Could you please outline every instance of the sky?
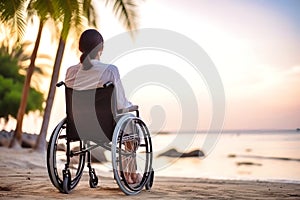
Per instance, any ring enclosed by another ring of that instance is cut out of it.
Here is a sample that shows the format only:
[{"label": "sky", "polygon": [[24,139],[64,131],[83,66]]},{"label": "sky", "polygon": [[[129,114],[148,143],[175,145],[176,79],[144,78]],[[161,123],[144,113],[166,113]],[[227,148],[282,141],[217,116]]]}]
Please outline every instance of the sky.
[{"label": "sky", "polygon": [[[183,35],[198,44],[212,60],[221,78],[224,88],[226,100],[226,109],[223,129],[295,129],[300,126],[300,11],[300,0],[226,0],[222,1],[212,0],[191,0],[187,1],[175,0],[147,0],[141,1],[138,9],[139,15],[139,28],[145,28],[166,29]],[[152,88],[144,87],[135,94],[130,96],[130,100],[139,104],[144,117],[147,122],[152,123],[151,112],[160,106],[165,110],[163,114],[166,118],[159,129],[166,130],[176,130],[180,127],[182,108],[175,96],[164,88],[153,84]],[[157,64],[163,63],[165,66],[177,68],[174,64],[174,57],[158,52],[145,51],[126,55],[116,61],[121,77],[125,76],[130,65]],[[199,113],[197,129],[207,129],[213,116],[210,95],[207,87],[202,78],[199,82],[199,87],[192,86],[199,106],[194,110]],[[106,41],[126,31],[110,10],[102,5],[98,6],[99,16],[98,20],[99,30]],[[64,116],[63,91],[58,89],[54,105],[49,128],[53,128],[59,119]],[[78,51],[73,47],[68,46],[61,66],[60,80],[64,79],[66,69],[70,66],[78,63]],[[49,52],[52,48],[54,53],[56,49],[47,36],[47,29],[42,39],[43,45],[48,47],[40,51]],[[151,98],[145,98],[145,94],[151,92]],[[178,63],[182,62],[176,58]]]},{"label": "sky", "polygon": [[[226,111],[224,125],[224,129],[294,129],[300,126],[300,23],[300,1],[294,0],[232,0],[220,1],[212,0],[208,1],[196,0],[185,1],[175,0],[147,0],[140,7],[140,28],[159,28],[166,29],[180,33],[194,41],[205,50],[214,63],[220,75],[224,86],[226,99]],[[105,38],[122,32],[122,27],[117,23],[113,25],[103,17],[99,20]],[[199,128],[206,128],[212,113],[206,109],[200,108],[198,110],[203,117],[199,121]],[[176,126],[175,120],[164,128],[171,129]],[[202,98],[198,95],[197,99],[201,102]],[[206,126],[202,126],[202,121]],[[165,112],[169,113],[171,109]],[[170,116],[168,119],[172,121]]]}]

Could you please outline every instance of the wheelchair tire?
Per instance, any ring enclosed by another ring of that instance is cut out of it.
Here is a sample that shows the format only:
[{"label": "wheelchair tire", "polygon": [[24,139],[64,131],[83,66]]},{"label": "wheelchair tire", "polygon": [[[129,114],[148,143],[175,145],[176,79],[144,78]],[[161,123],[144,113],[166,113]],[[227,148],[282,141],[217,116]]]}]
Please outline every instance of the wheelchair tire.
[{"label": "wheelchair tire", "polygon": [[[144,187],[150,177],[152,169],[152,161],[153,157],[152,152],[152,146],[150,134],[144,122],[139,118],[132,115],[128,114],[122,117],[121,117],[116,126],[113,137],[111,150],[112,156],[112,163],[114,175],[116,181],[122,191],[127,195],[134,195],[139,193]],[[127,133],[123,130],[127,130],[127,126],[132,126],[132,133]],[[136,177],[135,183],[133,179],[130,182],[128,177]]]},{"label": "wheelchair tire", "polygon": [[[52,183],[60,192],[64,193],[69,192],[76,187],[82,175],[85,162],[85,154],[81,154],[77,156],[72,156],[72,161],[69,154],[68,156],[64,147],[67,142],[66,129],[66,118],[59,123],[53,131],[48,144],[47,151],[47,164],[48,174]],[[71,145],[79,147],[81,151],[83,147],[82,141],[78,141]],[[67,158],[71,160],[71,165],[72,165],[69,169],[65,169],[65,165]],[[69,170],[66,181],[64,175],[64,170]]]},{"label": "wheelchair tire", "polygon": [[152,168],[150,176],[147,183],[145,185],[146,190],[150,190],[152,188],[154,180],[154,171]]},{"label": "wheelchair tire", "polygon": [[63,189],[64,193],[69,194],[70,190],[70,186],[71,180],[70,171],[68,170],[63,170]]}]

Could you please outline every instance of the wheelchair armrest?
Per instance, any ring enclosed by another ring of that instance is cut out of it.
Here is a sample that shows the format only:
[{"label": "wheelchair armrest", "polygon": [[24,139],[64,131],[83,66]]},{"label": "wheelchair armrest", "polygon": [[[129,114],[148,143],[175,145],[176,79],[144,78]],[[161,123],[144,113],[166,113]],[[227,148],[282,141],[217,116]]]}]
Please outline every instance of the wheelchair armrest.
[{"label": "wheelchair armrest", "polygon": [[127,108],[120,109],[119,108],[118,113],[125,113],[129,112],[138,111],[138,105],[133,105]]}]

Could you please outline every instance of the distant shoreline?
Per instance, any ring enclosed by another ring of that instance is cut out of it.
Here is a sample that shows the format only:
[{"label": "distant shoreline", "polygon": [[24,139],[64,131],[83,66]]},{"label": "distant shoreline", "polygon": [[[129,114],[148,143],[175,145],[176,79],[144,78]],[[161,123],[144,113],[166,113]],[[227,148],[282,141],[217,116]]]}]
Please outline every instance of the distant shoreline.
[{"label": "distant shoreline", "polygon": [[273,134],[280,133],[298,133],[300,132],[296,129],[225,129],[227,130],[222,130],[218,131],[214,130],[206,130],[188,131],[179,131],[181,132],[175,131],[162,131],[158,132],[154,131],[152,132],[159,134],[173,134],[179,132],[177,133],[192,134],[196,134],[201,133],[199,134],[208,133],[223,133],[227,134],[228,133],[232,134],[255,133],[264,133],[268,134],[273,133]]}]

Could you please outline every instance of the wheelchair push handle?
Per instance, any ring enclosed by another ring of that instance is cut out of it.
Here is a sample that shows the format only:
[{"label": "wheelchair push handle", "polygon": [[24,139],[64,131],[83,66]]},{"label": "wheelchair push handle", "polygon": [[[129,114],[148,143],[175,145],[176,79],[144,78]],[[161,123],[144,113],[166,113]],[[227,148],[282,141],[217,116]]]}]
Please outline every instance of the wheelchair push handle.
[{"label": "wheelchair push handle", "polygon": [[102,86],[105,88],[112,86],[114,86],[112,82],[110,81],[106,83]]},{"label": "wheelchair push handle", "polygon": [[[61,87],[62,85],[66,86],[65,82],[63,81],[59,81],[61,82],[56,83],[56,87]],[[113,83],[112,82],[108,82],[104,84],[103,87],[106,88],[110,86],[113,86]]]},{"label": "wheelchair push handle", "polygon": [[61,81],[57,83],[56,86],[57,87],[61,87],[63,84],[65,87],[65,83],[62,81]]}]

